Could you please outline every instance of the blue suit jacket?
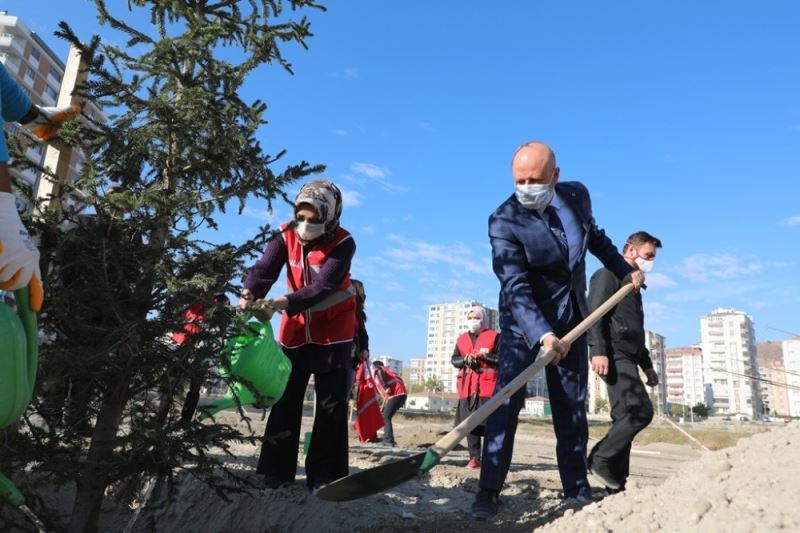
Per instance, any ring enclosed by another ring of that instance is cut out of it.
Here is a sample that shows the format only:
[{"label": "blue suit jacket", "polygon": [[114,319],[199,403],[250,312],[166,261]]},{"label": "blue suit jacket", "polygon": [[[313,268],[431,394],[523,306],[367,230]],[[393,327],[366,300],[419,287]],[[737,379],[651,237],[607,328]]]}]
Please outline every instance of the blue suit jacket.
[{"label": "blue suit jacket", "polygon": [[531,350],[535,347],[542,335],[551,331],[560,336],[566,335],[573,312],[570,294],[574,293],[581,313],[584,317],[588,315],[586,300],[585,254],[589,251],[620,279],[633,270],[620,254],[602,229],[598,228],[592,215],[590,196],[585,186],[578,182],[558,182],[555,189],[565,204],[571,208],[583,230],[584,237],[578,262],[572,272],[569,267],[568,258],[544,219],[537,212],[523,207],[513,194],[489,217],[489,235],[492,249],[493,269],[501,284],[499,303],[500,325],[503,333],[511,332],[524,338]]}]

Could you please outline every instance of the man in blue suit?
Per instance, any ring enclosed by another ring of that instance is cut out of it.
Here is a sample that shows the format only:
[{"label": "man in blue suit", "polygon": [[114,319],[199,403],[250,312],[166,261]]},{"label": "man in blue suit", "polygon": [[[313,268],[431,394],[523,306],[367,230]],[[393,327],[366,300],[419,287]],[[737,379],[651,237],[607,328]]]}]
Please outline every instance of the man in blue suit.
[{"label": "man in blue suit", "polygon": [[[588,314],[586,300],[585,255],[588,250],[620,279],[630,273],[634,286],[638,288],[644,283],[644,275],[626,262],[611,241],[593,220],[589,194],[585,186],[577,182],[558,183],[559,172],[553,151],[543,142],[531,142],[520,147],[512,158],[512,170],[516,191],[489,217],[489,235],[492,248],[493,268],[501,284],[499,303],[501,337],[499,351],[500,362],[497,391],[509,383],[535,360],[539,349],[556,351],[557,355],[546,371],[554,428],[557,439],[557,459],[565,497],[589,502],[592,493],[587,479],[586,453],[588,430],[585,408],[588,368],[588,354],[585,336],[570,344],[560,339]],[[477,520],[484,520],[496,515],[499,504],[499,494],[510,466],[519,413],[524,403],[525,393],[523,388],[501,405],[487,420],[478,495],[472,506],[472,516]]]}]

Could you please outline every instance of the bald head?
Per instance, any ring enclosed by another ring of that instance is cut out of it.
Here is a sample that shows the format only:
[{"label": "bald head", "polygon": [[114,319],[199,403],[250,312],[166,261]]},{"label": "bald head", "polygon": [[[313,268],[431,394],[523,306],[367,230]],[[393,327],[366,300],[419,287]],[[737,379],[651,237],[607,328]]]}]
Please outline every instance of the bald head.
[{"label": "bald head", "polygon": [[541,142],[536,141],[522,145],[517,149],[512,158],[511,169],[515,184],[519,185],[534,184],[549,184],[558,182],[559,169],[556,165],[555,154],[549,146]]}]

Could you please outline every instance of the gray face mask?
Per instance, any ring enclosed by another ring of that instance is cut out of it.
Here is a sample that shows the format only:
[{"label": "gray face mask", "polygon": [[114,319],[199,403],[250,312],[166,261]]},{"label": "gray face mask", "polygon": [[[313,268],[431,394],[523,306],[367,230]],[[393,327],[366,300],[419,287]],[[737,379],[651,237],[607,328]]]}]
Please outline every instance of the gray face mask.
[{"label": "gray face mask", "polygon": [[551,184],[530,184],[526,185],[517,185],[515,193],[517,199],[525,208],[533,210],[541,210],[547,207],[550,203],[553,197],[555,190]]}]

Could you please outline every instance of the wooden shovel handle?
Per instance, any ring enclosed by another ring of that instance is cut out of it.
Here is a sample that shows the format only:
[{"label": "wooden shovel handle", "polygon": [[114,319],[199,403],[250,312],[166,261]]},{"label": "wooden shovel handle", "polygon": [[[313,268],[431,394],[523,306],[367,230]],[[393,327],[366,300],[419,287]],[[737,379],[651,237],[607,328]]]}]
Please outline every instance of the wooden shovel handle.
[{"label": "wooden shovel handle", "polygon": [[[506,400],[521,388],[555,358],[555,351],[551,350],[543,354],[541,349],[534,362],[503,388],[498,391],[477,410],[459,424],[451,431],[432,445],[430,449],[437,455],[439,459],[448,453]],[[574,342],[626,296],[633,288],[632,284],[627,283],[561,339],[570,343]]]}]

